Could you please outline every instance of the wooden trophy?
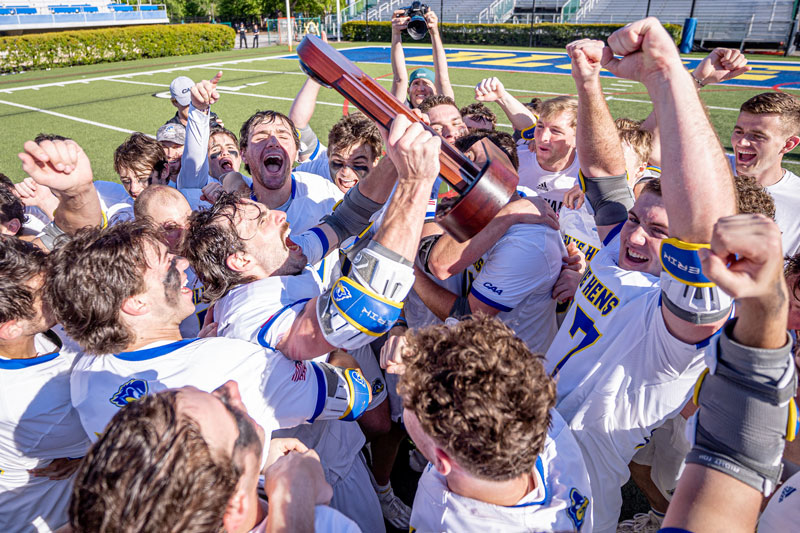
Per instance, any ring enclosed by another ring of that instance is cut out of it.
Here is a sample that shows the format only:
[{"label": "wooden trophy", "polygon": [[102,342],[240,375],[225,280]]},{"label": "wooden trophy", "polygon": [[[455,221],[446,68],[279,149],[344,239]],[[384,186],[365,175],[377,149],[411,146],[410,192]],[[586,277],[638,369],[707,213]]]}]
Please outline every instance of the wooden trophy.
[{"label": "wooden trophy", "polygon": [[[441,199],[437,205],[436,222],[461,243],[472,237],[488,224],[515,192],[519,176],[504,162],[508,159],[501,149],[485,138],[482,146],[487,155],[487,163],[480,169],[465,155],[442,138],[440,158],[440,176],[456,193],[450,198]],[[316,36],[307,35],[297,48],[301,67],[313,79],[323,85],[334,88],[366,115],[388,131],[394,118],[402,113],[412,122],[422,121],[407,107],[339,52]],[[422,123],[434,135],[439,135],[433,129]]]}]

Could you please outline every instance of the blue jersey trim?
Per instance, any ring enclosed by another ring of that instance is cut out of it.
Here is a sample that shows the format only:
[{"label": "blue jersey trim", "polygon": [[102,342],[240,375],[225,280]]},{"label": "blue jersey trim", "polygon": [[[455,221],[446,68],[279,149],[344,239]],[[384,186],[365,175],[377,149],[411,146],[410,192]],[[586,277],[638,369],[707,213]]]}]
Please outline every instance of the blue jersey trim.
[{"label": "blue jersey trim", "polygon": [[309,161],[313,161],[319,153],[321,145],[321,142],[317,138],[317,143],[315,148],[314,150],[307,160]]},{"label": "blue jersey trim", "polygon": [[310,364],[314,370],[317,379],[318,393],[314,412],[312,416],[308,421],[309,423],[313,423],[322,412],[325,404],[325,400],[327,397],[327,384],[325,376],[323,372],[316,363],[311,362]]},{"label": "blue jersey trim", "polygon": [[323,250],[323,257],[328,254],[329,246],[329,242],[323,230],[316,226],[308,230],[313,233],[317,236],[321,243]]},{"label": "blue jersey trim", "polygon": [[305,298],[291,303],[283,307],[271,316],[259,329],[257,336],[258,344],[265,348],[274,349],[276,348],[267,343],[265,339],[266,333],[280,315],[288,309],[296,305],[304,303],[310,300],[310,298]]},{"label": "blue jersey trim", "polygon": [[693,533],[692,531],[681,528],[671,527],[665,527],[667,528],[662,528],[658,530],[658,533]]},{"label": "blue jersey trim", "polygon": [[117,358],[128,361],[140,361],[152,359],[168,354],[201,339],[197,338],[193,338],[191,339],[186,339],[151,348],[134,351],[122,352],[116,355]]},{"label": "blue jersey trim", "polygon": [[[296,193],[296,181],[293,172],[291,178],[291,195],[286,207],[287,210],[290,204],[291,205],[292,200],[294,200]],[[259,201],[256,196],[252,185],[251,183],[250,188],[251,192],[250,199],[255,202]]]},{"label": "blue jersey trim", "polygon": [[621,222],[611,230],[603,240],[602,242],[605,247],[620,233],[621,229],[625,222]]},{"label": "blue jersey trim", "polygon": [[545,493],[542,499],[538,501],[519,504],[510,507],[518,508],[531,506],[536,505],[541,505],[549,502],[550,498],[549,488],[547,485],[544,472],[543,463],[540,455],[536,461],[536,468],[539,474],[541,480],[544,485]]},{"label": "blue jersey trim", "polygon": [[51,361],[60,355],[60,352],[55,352],[31,358],[21,359],[0,359],[0,369],[9,370],[14,370],[26,368],[45,363]]},{"label": "blue jersey trim", "polygon": [[508,312],[514,309],[494,301],[490,299],[482,294],[478,292],[473,288],[471,287],[470,294],[474,295],[477,299],[486,304],[490,306],[503,312]]}]

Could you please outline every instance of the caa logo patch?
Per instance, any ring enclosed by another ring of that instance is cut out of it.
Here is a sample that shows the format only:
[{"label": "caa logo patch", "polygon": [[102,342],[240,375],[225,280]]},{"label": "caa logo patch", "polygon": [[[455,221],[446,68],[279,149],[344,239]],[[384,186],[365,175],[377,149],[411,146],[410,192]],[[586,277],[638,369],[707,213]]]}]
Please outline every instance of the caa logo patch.
[{"label": "caa logo patch", "polygon": [[489,282],[484,282],[483,286],[493,292],[499,295],[501,295],[503,291],[504,290],[500,289]]},{"label": "caa logo patch", "polygon": [[570,518],[573,522],[577,530],[580,530],[584,522],[590,499],[585,497],[576,489],[573,487],[570,491],[570,500],[571,504],[567,511]]},{"label": "caa logo patch", "polygon": [[789,496],[797,490],[795,487],[787,486],[782,490],[780,497],[779,498],[779,503],[783,502],[784,499]]},{"label": "caa logo patch", "polygon": [[120,386],[118,390],[109,400],[113,405],[121,408],[128,404],[138,400],[147,394],[149,389],[146,381],[138,379],[132,379]]}]

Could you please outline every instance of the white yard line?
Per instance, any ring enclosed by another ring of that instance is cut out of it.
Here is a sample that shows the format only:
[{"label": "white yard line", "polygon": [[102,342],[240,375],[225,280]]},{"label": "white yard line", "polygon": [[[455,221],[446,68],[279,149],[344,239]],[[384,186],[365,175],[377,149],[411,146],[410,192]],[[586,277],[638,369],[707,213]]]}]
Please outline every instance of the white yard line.
[{"label": "white yard line", "polygon": [[133,133],[133,130],[126,129],[85,119],[48,110],[11,102],[0,100],[0,104],[3,104],[28,110],[46,114],[69,120],[112,130],[128,134]]},{"label": "white yard line", "polygon": [[161,84],[149,82],[142,82],[130,80],[113,78],[114,79],[101,80],[104,81],[108,81],[121,83],[141,85],[161,87],[169,87],[169,84]]},{"label": "white yard line", "polygon": [[224,61],[217,61],[203,64],[159,69],[156,70],[121,74],[110,76],[105,76],[76,80],[55,82],[42,84],[10,88],[4,89],[0,89],[0,93],[4,93],[8,94],[19,91],[26,90],[36,90],[41,88],[57,86],[62,86],[80,83],[85,84],[95,81],[104,81],[113,80],[135,76],[149,75],[163,73],[170,73],[178,71],[190,70],[196,68],[201,68],[212,67],[215,65],[224,65],[245,63],[273,59],[281,56],[269,56],[267,57],[252,58]]},{"label": "white yard line", "polygon": [[[626,98],[622,98],[614,96],[607,96],[605,100],[614,101],[618,101],[631,102],[651,104],[653,103],[649,100],[643,100]],[[738,112],[741,110],[738,108],[734,108],[714,106],[707,105],[706,108],[710,109],[728,111],[733,111]]]}]

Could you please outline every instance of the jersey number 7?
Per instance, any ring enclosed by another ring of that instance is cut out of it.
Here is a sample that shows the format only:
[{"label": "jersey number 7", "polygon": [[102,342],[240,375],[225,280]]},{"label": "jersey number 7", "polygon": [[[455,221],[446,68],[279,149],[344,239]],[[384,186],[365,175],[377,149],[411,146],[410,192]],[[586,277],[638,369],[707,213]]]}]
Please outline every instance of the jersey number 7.
[{"label": "jersey number 7", "polygon": [[578,331],[584,332],[584,337],[579,344],[569,351],[558,363],[550,374],[553,378],[572,356],[594,344],[602,335],[595,326],[595,322],[576,304],[576,310],[573,322],[569,330],[570,336],[574,338]]}]

